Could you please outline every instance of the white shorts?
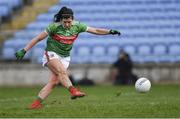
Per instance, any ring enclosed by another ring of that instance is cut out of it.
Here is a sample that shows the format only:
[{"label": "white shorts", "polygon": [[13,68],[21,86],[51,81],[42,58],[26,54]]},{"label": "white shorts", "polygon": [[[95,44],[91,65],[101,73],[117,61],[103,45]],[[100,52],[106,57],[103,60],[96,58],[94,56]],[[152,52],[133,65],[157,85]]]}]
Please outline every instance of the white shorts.
[{"label": "white shorts", "polygon": [[62,62],[63,65],[65,69],[67,69],[69,65],[70,61],[70,56],[66,57],[59,56],[59,55],[52,51],[45,51],[42,59],[43,64],[41,65],[46,66],[47,62],[53,59],[57,59]]}]

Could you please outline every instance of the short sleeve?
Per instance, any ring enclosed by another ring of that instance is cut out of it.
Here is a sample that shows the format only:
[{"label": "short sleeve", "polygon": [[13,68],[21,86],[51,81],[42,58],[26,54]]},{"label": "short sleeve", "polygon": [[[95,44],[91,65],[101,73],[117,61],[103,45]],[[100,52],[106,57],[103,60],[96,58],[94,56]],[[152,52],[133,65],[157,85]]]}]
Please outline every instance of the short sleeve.
[{"label": "short sleeve", "polygon": [[78,26],[79,30],[79,33],[84,32],[87,30],[87,25],[79,22]]},{"label": "short sleeve", "polygon": [[57,26],[53,23],[51,24],[50,24],[46,27],[45,31],[50,35],[51,35],[55,34],[57,30]]}]

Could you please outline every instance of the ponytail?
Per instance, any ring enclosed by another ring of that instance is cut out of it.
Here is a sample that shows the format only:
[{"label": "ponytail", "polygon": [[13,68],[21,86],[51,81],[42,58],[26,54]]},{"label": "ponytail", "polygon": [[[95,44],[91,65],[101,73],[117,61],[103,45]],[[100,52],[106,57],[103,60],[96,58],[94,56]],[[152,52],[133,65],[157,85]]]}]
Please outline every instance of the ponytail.
[{"label": "ponytail", "polygon": [[59,22],[61,20],[61,16],[59,14],[55,14],[54,16],[54,20],[53,21],[55,22]]},{"label": "ponytail", "polygon": [[73,20],[74,16],[73,18],[73,13],[72,9],[66,7],[62,7],[57,14],[54,15],[54,22],[58,22],[62,20],[63,18],[67,19],[71,17],[72,17]]}]

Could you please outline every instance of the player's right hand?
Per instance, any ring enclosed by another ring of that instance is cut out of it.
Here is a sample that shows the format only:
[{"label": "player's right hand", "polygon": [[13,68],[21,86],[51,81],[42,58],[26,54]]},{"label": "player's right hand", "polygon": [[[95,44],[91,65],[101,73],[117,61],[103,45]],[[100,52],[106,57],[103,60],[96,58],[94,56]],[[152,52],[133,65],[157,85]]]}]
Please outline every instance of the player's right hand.
[{"label": "player's right hand", "polygon": [[23,58],[26,53],[27,52],[23,49],[21,50],[16,52],[15,55],[17,59],[18,60],[24,59]]}]

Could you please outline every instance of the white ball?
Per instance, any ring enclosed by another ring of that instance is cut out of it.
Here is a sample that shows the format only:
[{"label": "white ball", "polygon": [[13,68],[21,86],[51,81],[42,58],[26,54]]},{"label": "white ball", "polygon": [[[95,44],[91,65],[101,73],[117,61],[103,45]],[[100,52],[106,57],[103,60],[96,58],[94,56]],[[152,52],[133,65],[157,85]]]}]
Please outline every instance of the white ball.
[{"label": "white ball", "polygon": [[151,86],[151,82],[146,78],[142,77],[143,78],[139,78],[136,82],[135,85],[135,89],[139,92],[148,92],[150,90]]}]

